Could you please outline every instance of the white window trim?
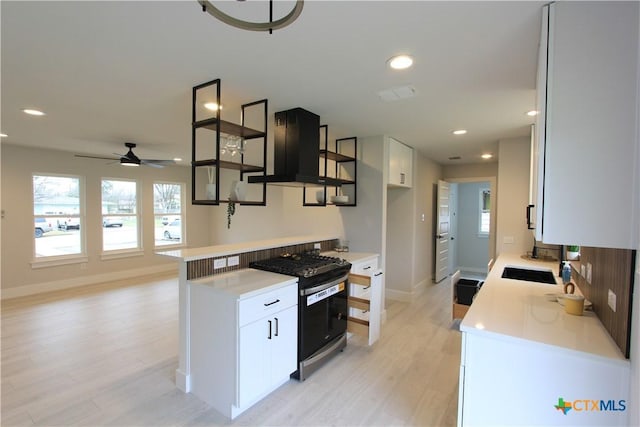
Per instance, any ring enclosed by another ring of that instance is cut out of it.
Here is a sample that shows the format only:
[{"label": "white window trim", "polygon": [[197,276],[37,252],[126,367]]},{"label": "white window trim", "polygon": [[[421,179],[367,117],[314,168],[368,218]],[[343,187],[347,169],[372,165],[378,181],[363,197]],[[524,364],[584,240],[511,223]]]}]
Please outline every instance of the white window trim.
[{"label": "white window trim", "polygon": [[[80,252],[67,255],[59,255],[36,257],[36,244],[33,232],[33,228],[31,228],[32,244],[32,258],[31,265],[32,269],[88,262],[88,256],[86,250],[86,232],[84,219],[86,208],[85,201],[86,197],[85,188],[85,177],[80,175],[43,172],[32,172],[31,177],[31,215],[34,219],[38,217],[53,218],[59,218],[78,217],[80,237]],[[33,180],[34,176],[46,176],[78,179],[79,209],[80,211],[78,215],[59,215],[35,214],[33,187]]]},{"label": "white window trim", "polygon": [[[138,180],[118,177],[102,177],[100,180],[100,208],[101,240],[101,259],[106,259],[123,258],[127,256],[134,256],[138,252],[144,254],[144,250],[142,236],[142,231],[140,195],[140,184]],[[136,190],[136,214],[102,214],[102,182],[106,180],[112,181],[135,182]],[[131,217],[136,216],[137,232],[137,248],[130,248],[107,250],[104,249],[104,230],[102,226],[103,217],[116,216],[124,217],[129,216]]]},{"label": "white window trim", "polygon": [[181,208],[179,216],[181,217],[181,242],[177,243],[169,243],[162,245],[156,245],[155,230],[154,228],[154,249],[175,248],[186,247],[186,222],[185,201],[187,185],[183,182],[159,181],[153,181],[152,186],[153,214],[153,219],[154,225],[156,216],[163,215],[171,215],[173,214],[155,213],[155,190],[153,186],[156,184],[164,184],[181,185],[181,191],[180,198]]}]

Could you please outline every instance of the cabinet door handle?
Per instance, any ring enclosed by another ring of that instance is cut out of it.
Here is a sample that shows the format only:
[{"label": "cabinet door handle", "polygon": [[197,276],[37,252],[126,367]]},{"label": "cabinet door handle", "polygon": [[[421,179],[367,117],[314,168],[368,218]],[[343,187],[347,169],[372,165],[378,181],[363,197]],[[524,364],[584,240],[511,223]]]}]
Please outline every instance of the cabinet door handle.
[{"label": "cabinet door handle", "polygon": [[275,320],[275,334],[273,334],[277,337],[278,336],[279,324],[278,318],[274,318]]},{"label": "cabinet door handle", "polygon": [[363,270],[367,270],[371,269],[371,266],[367,266],[363,268]]},{"label": "cabinet door handle", "polygon": [[532,227],[531,214],[531,209],[535,206],[532,204],[527,206],[526,211],[527,228],[531,230],[532,229],[534,229],[534,227]]},{"label": "cabinet door handle", "polygon": [[363,290],[369,289],[371,286],[371,285],[364,287]]},{"label": "cabinet door handle", "polygon": [[269,331],[268,338],[269,340],[272,339],[272,321],[270,320],[268,320],[269,327]]},{"label": "cabinet door handle", "polygon": [[265,308],[267,306],[269,306],[275,304],[281,301],[278,299],[276,299],[276,300],[269,303],[264,303]]},{"label": "cabinet door handle", "polygon": [[379,272],[375,274],[374,273],[374,277],[375,277],[379,276],[383,274],[383,272]]}]

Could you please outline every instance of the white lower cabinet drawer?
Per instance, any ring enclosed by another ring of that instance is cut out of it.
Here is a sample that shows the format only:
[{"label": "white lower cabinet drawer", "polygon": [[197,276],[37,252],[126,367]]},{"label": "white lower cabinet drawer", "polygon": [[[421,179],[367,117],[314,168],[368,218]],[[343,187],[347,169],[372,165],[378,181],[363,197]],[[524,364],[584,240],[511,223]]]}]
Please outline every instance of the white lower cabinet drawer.
[{"label": "white lower cabinet drawer", "polygon": [[239,301],[239,309],[238,316],[239,326],[242,326],[289,307],[297,304],[298,296],[298,286],[296,283],[277,289],[249,298]]}]

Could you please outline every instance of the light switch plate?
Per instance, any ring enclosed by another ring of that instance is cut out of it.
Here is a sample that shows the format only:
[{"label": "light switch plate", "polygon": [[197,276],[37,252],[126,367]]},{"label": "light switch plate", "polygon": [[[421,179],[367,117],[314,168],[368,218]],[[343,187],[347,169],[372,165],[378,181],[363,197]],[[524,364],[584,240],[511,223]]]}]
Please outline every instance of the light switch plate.
[{"label": "light switch plate", "polygon": [[583,264],[581,264],[580,269],[580,275],[583,277],[585,277],[586,273],[586,266]]},{"label": "light switch plate", "polygon": [[612,311],[615,312],[616,312],[616,295],[610,288],[608,291],[608,304]]},{"label": "light switch plate", "polygon": [[229,267],[239,265],[239,256],[232,256],[228,258],[227,259],[227,264]]},{"label": "light switch plate", "polygon": [[220,258],[222,259],[218,259],[214,260],[214,269],[218,269],[223,268],[227,266],[227,259],[225,258]]},{"label": "light switch plate", "polygon": [[586,280],[588,284],[591,284],[592,280],[592,265],[591,263],[587,263]]}]

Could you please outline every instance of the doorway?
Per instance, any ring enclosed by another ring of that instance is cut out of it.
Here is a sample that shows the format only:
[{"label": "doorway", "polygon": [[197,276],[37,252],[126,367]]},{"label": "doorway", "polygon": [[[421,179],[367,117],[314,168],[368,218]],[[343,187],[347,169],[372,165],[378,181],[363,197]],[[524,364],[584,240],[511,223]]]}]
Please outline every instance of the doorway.
[{"label": "doorway", "polygon": [[487,266],[490,260],[494,258],[495,252],[495,216],[496,208],[495,177],[486,178],[456,179],[449,179],[450,191],[450,218],[449,275],[460,269],[463,277],[470,278],[485,279],[487,272]]}]

